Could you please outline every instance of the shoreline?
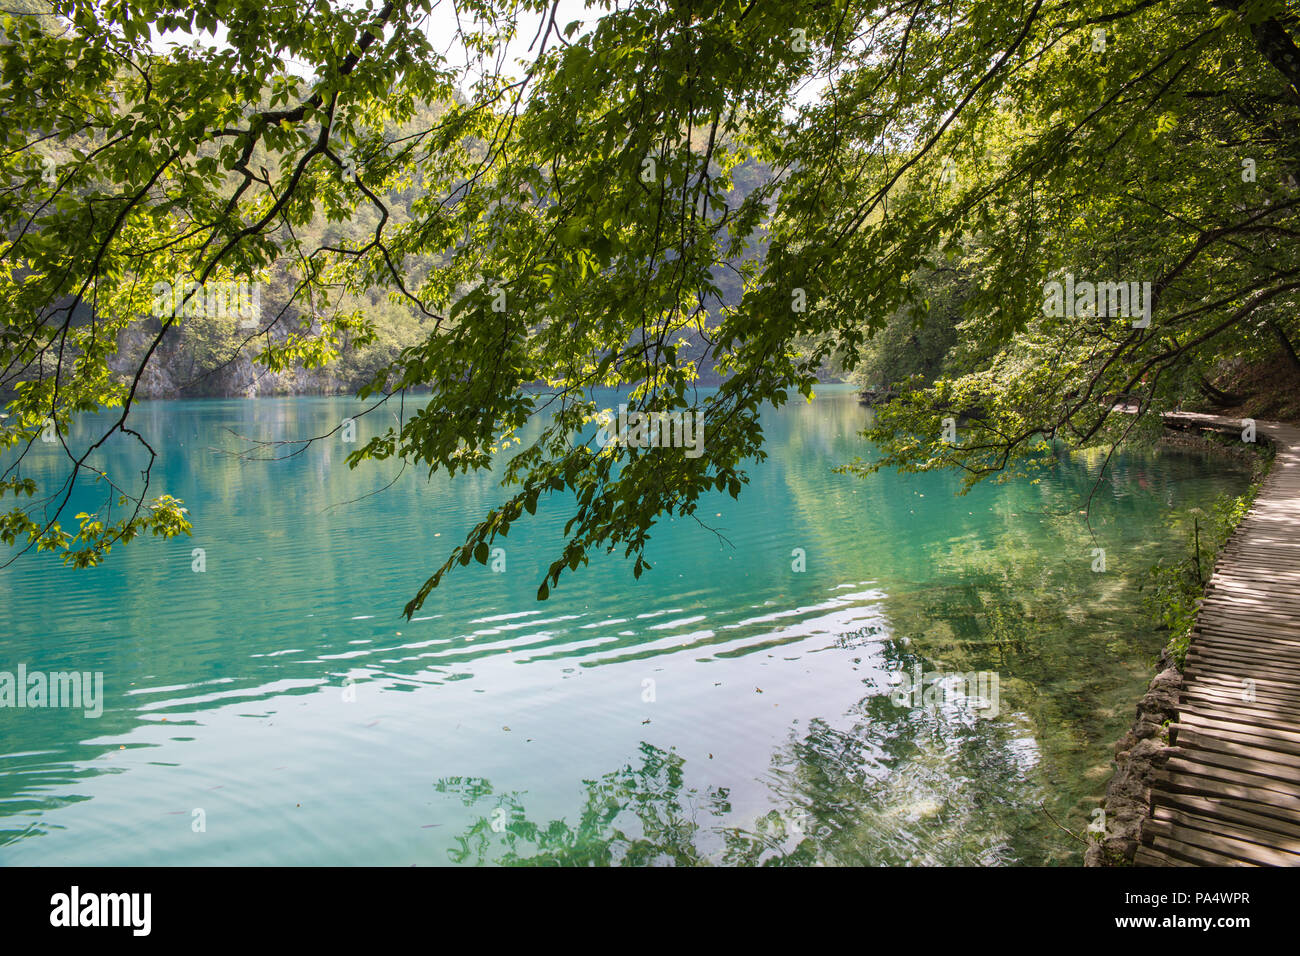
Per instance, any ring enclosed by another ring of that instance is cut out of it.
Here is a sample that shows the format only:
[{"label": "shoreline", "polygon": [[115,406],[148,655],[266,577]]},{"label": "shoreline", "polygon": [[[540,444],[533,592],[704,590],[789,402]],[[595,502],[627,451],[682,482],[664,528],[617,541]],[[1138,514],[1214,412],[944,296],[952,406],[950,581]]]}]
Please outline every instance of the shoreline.
[{"label": "shoreline", "polygon": [[[1175,645],[1181,635],[1174,634],[1166,642],[1157,661],[1156,672],[1137,703],[1134,723],[1114,745],[1114,770],[1101,799],[1101,837],[1091,834],[1084,856],[1084,867],[1132,866],[1141,841],[1143,823],[1153,814],[1152,790],[1156,775],[1179,749],[1169,741],[1169,727],[1178,721],[1184,678],[1183,667],[1177,663]],[[1258,440],[1268,453],[1245,447],[1241,442],[1227,443],[1168,424],[1157,446],[1198,450],[1236,460],[1251,460],[1257,467],[1251,483],[1252,494],[1257,492],[1271,469],[1276,444],[1261,432]],[[1215,552],[1213,563],[1215,568],[1235,533],[1236,528]],[[1205,594],[1204,587],[1197,601],[1198,609]]]}]

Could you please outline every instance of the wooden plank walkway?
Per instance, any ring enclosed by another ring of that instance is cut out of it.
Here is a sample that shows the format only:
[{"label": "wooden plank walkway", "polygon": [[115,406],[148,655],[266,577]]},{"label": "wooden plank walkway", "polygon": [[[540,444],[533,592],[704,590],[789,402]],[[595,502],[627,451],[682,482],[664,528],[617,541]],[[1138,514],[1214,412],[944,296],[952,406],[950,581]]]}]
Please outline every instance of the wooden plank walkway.
[{"label": "wooden plank walkway", "polygon": [[[1277,458],[1254,504],[1217,559],[1189,644],[1177,722],[1169,730],[1175,753],[1157,775],[1152,790],[1152,815],[1144,821],[1134,864],[1160,866],[1300,865],[1300,427],[1259,421],[1256,430],[1274,443]],[[1241,421],[1215,416],[1180,414],[1171,417],[1177,423],[1240,430]]]}]

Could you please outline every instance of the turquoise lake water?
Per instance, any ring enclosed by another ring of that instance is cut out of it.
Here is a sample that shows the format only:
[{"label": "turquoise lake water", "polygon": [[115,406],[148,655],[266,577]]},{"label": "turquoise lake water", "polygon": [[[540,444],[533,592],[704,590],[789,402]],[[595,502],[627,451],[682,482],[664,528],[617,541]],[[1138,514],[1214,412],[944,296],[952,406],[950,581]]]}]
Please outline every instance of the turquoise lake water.
[{"label": "turquoise lake water", "polygon": [[[1075,864],[1083,849],[1051,820],[1082,834],[1109,778],[1111,746],[1129,724],[1164,637],[1143,617],[1136,588],[1146,567],[1183,547],[1173,513],[1246,488],[1245,468],[1188,451],[1132,451],[1116,458],[1096,489],[1089,530],[1080,509],[1099,478],[1100,457],[1066,460],[1036,483],[985,484],[958,498],[956,475],[837,476],[831,469],[869,450],[858,435],[868,415],[848,389],[827,387],[815,399],[764,413],[770,459],[755,466],[739,502],[719,493],[699,509],[726,541],[688,519],[660,524],[647,555],[655,567],[636,581],[621,556],[599,556],[537,603],[536,585],[561,546],[566,512],[556,500],[511,529],[502,572],[475,564],[455,570],[410,622],[400,609],[503,490],[489,474],[427,480],[419,470],[387,465],[348,469],[341,435],[279,463],[240,459],[246,440],[298,439],[327,431],[362,406],[345,398],[154,402],[137,407],[135,426],[161,451],[150,490],[183,498],[194,522],[194,538],[132,542],[95,570],[73,571],[47,555],[29,555],[0,573],[0,670],[103,672],[105,706],[97,719],[76,710],[0,708],[0,865],[602,863]],[[994,673],[997,707],[901,705],[890,697],[896,673]],[[140,468],[139,450],[119,442],[100,461],[116,476]],[[57,457],[37,447],[26,472],[36,478],[56,475]],[[85,488],[69,513],[95,505],[99,489]],[[1093,573],[1095,547],[1106,549],[1106,572]]]}]

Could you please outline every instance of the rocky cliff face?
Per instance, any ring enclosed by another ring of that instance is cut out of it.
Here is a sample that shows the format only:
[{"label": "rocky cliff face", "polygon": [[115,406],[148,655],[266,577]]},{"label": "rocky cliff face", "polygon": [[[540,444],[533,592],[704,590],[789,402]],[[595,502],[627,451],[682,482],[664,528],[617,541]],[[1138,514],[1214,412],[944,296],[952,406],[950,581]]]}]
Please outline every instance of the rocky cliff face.
[{"label": "rocky cliff face", "polygon": [[[330,394],[351,393],[361,384],[344,380],[328,368],[310,370],[295,368],[282,372],[271,372],[251,361],[254,350],[205,366],[178,337],[169,334],[154,352],[140,378],[136,397],[150,399],[167,399],[201,397],[252,397],[295,394]],[[119,354],[111,363],[114,370],[124,375],[133,375],[152,340],[152,331],[134,327],[119,338]]]}]

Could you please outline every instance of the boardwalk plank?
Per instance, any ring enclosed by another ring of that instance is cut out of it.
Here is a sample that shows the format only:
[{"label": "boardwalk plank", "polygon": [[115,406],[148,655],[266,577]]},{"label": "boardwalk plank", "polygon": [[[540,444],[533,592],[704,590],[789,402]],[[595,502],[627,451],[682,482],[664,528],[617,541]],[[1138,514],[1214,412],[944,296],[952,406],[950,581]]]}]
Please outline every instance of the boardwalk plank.
[{"label": "boardwalk plank", "polygon": [[1202,729],[1220,734],[1227,733],[1236,733],[1247,734],[1254,738],[1264,739],[1294,746],[1300,746],[1300,733],[1295,730],[1283,730],[1260,726],[1243,725],[1187,711],[1180,714],[1178,722],[1170,726],[1175,727],[1186,725],[1196,729]]},{"label": "boardwalk plank", "polygon": [[[1188,675],[1195,679],[1195,690],[1208,691],[1227,696],[1234,701],[1246,702],[1245,697],[1247,690],[1242,681],[1235,676],[1211,671],[1189,670]],[[1295,705],[1300,703],[1300,698],[1292,694],[1276,690],[1260,681],[1251,691],[1255,702],[1270,704],[1274,703]]]},{"label": "boardwalk plank", "polygon": [[1208,851],[1240,864],[1267,865],[1294,865],[1297,861],[1293,859],[1294,855],[1260,846],[1246,841],[1152,818],[1144,822],[1143,831],[1149,828],[1158,840],[1166,845],[1180,844]]},{"label": "boardwalk plank", "polygon": [[[1210,573],[1189,644],[1177,719],[1169,729],[1175,752],[1152,781],[1152,815],[1144,823],[1136,865],[1300,865],[1300,427],[1259,421],[1257,431],[1275,446],[1275,463],[1252,508],[1218,556]],[[1240,434],[1241,421],[1221,417],[1179,413],[1166,418],[1175,427]]]},{"label": "boardwalk plank", "polygon": [[1268,779],[1276,791],[1300,794],[1300,776],[1294,767],[1285,765],[1275,760],[1259,760],[1212,750],[1193,747],[1184,747],[1180,745],[1177,749],[1179,758],[1208,768],[1223,769]]},{"label": "boardwalk plank", "polygon": [[1178,734],[1176,746],[1184,750],[1197,750],[1205,752],[1213,752],[1257,760],[1272,761],[1284,767],[1290,767],[1295,775],[1300,776],[1300,752],[1289,753],[1261,746],[1243,739],[1242,735],[1225,736],[1210,735],[1189,729],[1182,729]]},{"label": "boardwalk plank", "polygon": [[1300,824],[1258,812],[1258,806],[1243,807],[1231,801],[1204,797],[1189,794],[1161,793],[1155,806],[1156,811],[1163,807],[1186,810],[1210,818],[1219,818],[1246,824],[1257,830],[1276,832],[1287,839],[1300,841]]},{"label": "boardwalk plank", "polygon": [[1300,859],[1290,861],[1289,856],[1300,856],[1300,838],[1258,828],[1233,820],[1229,821],[1218,807],[1210,807],[1208,813],[1190,812],[1169,807],[1160,807],[1155,810],[1154,818],[1183,829],[1194,829],[1210,834],[1220,834],[1234,842],[1251,843],[1284,856],[1278,857],[1271,854],[1262,861],[1271,861],[1286,865],[1300,864]]},{"label": "boardwalk plank", "polygon": [[1264,719],[1253,713],[1245,712],[1239,709],[1214,706],[1202,701],[1188,700],[1180,703],[1180,714],[1192,714],[1210,717],[1217,720],[1249,727],[1257,727],[1284,731],[1294,729],[1295,723],[1280,718],[1274,719]]},{"label": "boardwalk plank", "polygon": [[1256,864],[1197,845],[1185,842],[1166,830],[1165,825],[1152,819],[1144,821],[1143,829],[1152,828],[1151,848],[1172,860],[1185,860],[1193,865],[1216,866],[1252,866]]},{"label": "boardwalk plank", "polygon": [[1300,723],[1300,710],[1294,703],[1285,705],[1273,699],[1257,695],[1253,701],[1244,701],[1241,691],[1233,692],[1202,684],[1185,688],[1181,695],[1181,699],[1203,701],[1213,704],[1247,708],[1248,712],[1263,710],[1272,713],[1288,715]]}]

